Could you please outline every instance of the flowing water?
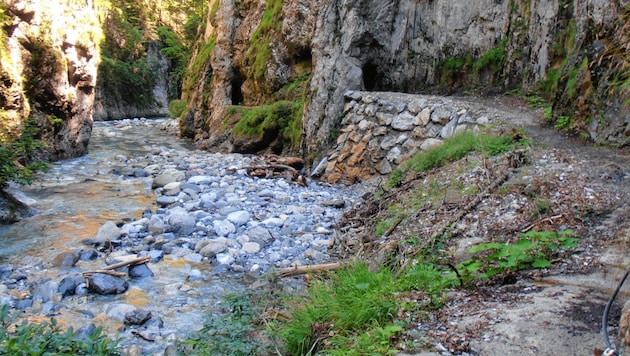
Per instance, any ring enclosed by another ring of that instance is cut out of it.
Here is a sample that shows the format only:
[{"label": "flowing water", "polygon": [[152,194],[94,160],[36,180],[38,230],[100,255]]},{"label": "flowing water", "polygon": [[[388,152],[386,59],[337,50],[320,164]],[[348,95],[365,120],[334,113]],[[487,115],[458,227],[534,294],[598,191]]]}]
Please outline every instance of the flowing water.
[{"label": "flowing water", "polygon": [[[59,270],[50,267],[50,262],[61,252],[86,248],[80,240],[96,235],[97,230],[108,220],[116,222],[126,219],[139,218],[144,210],[152,208],[154,198],[151,187],[151,178],[126,178],[110,172],[121,166],[126,157],[137,157],[164,147],[186,150],[194,149],[192,143],[178,138],[159,128],[168,119],[155,119],[131,125],[126,122],[95,122],[88,154],[78,158],[57,162],[31,186],[19,187],[38,214],[15,224],[0,227],[0,264],[24,266],[30,280],[59,282],[66,275],[76,275],[90,268],[98,268],[98,264],[81,263],[74,267]],[[150,265],[156,277],[145,281],[134,281],[126,294],[112,296],[89,296],[67,298],[53,297],[52,301],[65,306],[53,314],[60,325],[72,326],[76,329],[91,323],[101,326],[108,331],[122,331],[123,325],[103,315],[110,306],[123,304],[150,310],[165,320],[164,328],[173,334],[184,335],[200,327],[209,307],[213,308],[219,301],[224,290],[239,282],[223,280],[212,272],[212,267],[207,263],[195,263],[167,257],[160,263]],[[35,315],[43,306],[36,304],[27,311],[31,320],[39,320]],[[190,275],[203,276],[192,281],[186,281]]]},{"label": "flowing water", "polygon": [[121,159],[140,156],[162,147],[182,149],[193,149],[192,143],[164,133],[159,127],[166,119],[146,120],[145,125],[130,125],[125,122],[95,122],[89,148],[89,154],[81,157],[54,163],[46,174],[42,175],[35,184],[20,188],[38,212],[35,216],[16,224],[0,227],[0,260],[7,260],[27,254],[45,258],[53,252],[76,247],[81,239],[94,235],[99,227],[108,220],[118,221],[124,218],[137,217],[152,204],[153,198],[150,183],[141,178],[122,178],[115,174],[110,174],[111,170],[121,166]]}]

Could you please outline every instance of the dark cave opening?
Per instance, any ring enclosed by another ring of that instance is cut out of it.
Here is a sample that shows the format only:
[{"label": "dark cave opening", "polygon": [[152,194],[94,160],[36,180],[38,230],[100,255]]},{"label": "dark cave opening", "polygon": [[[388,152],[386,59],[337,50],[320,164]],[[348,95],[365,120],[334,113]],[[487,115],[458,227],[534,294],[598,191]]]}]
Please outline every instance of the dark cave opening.
[{"label": "dark cave opening", "polygon": [[376,65],[368,62],[364,65],[362,69],[363,75],[363,83],[366,91],[373,91],[378,89],[379,81],[379,76]]},{"label": "dark cave opening", "polygon": [[232,80],[232,84],[231,97],[232,105],[243,105],[244,99],[241,87],[245,79],[239,70],[235,70],[234,78],[233,76]]}]

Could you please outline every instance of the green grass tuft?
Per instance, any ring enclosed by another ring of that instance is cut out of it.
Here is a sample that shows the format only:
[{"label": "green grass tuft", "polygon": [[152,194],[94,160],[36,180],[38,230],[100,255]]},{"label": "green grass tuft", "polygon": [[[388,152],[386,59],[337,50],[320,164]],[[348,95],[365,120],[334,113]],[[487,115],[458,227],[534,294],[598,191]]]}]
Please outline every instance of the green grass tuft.
[{"label": "green grass tuft", "polygon": [[278,101],[268,105],[254,107],[232,106],[228,111],[228,115],[234,115],[236,112],[242,115],[240,119],[232,129],[232,133],[236,135],[253,135],[261,138],[266,132],[273,131],[278,131],[280,137],[285,141],[290,143],[293,148],[298,148],[301,141],[302,126],[301,121],[303,110],[303,103],[300,99],[293,102],[285,101]]},{"label": "green grass tuft", "polygon": [[392,172],[388,185],[391,187],[399,184],[406,173],[411,170],[418,173],[449,164],[462,158],[472,151],[482,152],[489,156],[497,155],[512,150],[518,145],[526,144],[526,142],[516,143],[510,135],[476,135],[470,131],[465,131],[444,140],[443,144],[431,148],[425,151],[418,152],[409,160]]}]

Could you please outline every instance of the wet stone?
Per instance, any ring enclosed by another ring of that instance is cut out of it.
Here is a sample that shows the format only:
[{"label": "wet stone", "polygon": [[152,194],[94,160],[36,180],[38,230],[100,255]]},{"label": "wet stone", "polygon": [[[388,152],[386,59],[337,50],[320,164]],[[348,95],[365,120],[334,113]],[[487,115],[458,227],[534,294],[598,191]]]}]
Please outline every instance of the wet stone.
[{"label": "wet stone", "polygon": [[79,259],[79,255],[77,252],[71,251],[73,252],[63,252],[57,255],[53,260],[52,264],[56,267],[70,267],[74,266]]},{"label": "wet stone", "polygon": [[134,278],[138,278],[153,277],[154,275],[153,271],[146,265],[148,264],[142,263],[144,264],[140,264],[130,267],[128,273],[129,277]]},{"label": "wet stone", "polygon": [[87,251],[82,251],[79,255],[79,260],[84,261],[91,261],[97,259],[99,254],[98,253],[96,250],[92,249],[91,249]]},{"label": "wet stone", "polygon": [[102,273],[96,273],[89,277],[89,291],[99,294],[103,295],[116,294],[120,294],[126,292],[129,286],[129,284],[124,278]]},{"label": "wet stone", "polygon": [[124,325],[142,325],[148,321],[152,316],[151,311],[145,310],[137,309],[130,312],[125,313],[124,320]]},{"label": "wet stone", "polygon": [[58,287],[58,292],[64,297],[70,296],[75,294],[77,286],[84,281],[84,278],[80,276],[75,276],[71,277],[66,277],[61,280]]}]

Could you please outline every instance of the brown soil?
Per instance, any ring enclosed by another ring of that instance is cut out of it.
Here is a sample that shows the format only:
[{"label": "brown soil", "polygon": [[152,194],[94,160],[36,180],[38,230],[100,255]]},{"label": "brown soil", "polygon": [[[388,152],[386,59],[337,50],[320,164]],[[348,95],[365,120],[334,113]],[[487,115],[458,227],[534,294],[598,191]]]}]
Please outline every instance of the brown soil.
[{"label": "brown soil", "polygon": [[[466,251],[475,244],[492,241],[512,244],[526,231],[561,231],[570,229],[579,240],[577,248],[556,251],[548,258],[553,263],[548,268],[519,271],[496,276],[484,282],[469,282],[449,293],[442,309],[400,314],[409,326],[398,343],[409,354],[422,355],[445,354],[496,355],[592,355],[599,349],[606,349],[601,322],[604,307],[630,261],[630,150],[596,147],[563,133],[544,127],[540,113],[513,96],[480,100],[504,114],[506,120],[496,128],[510,133],[511,128],[523,128],[532,145],[514,161],[514,154],[486,158],[476,153],[448,166],[417,176],[407,176],[404,184],[381,194],[376,193],[384,181],[369,182],[372,197],[346,214],[342,229],[345,233],[340,250],[346,254],[361,254],[373,260],[399,265],[415,264],[419,251],[429,251],[440,256],[441,264],[454,266],[472,255]],[[608,319],[608,334],[615,343],[622,304],[630,297],[630,282],[618,294]],[[389,219],[394,224],[404,210],[404,219],[380,236],[375,235],[376,222]],[[410,300],[422,300],[423,295],[409,296]]]}]

